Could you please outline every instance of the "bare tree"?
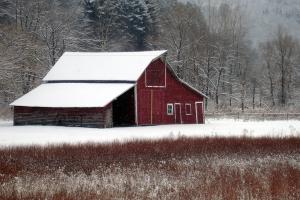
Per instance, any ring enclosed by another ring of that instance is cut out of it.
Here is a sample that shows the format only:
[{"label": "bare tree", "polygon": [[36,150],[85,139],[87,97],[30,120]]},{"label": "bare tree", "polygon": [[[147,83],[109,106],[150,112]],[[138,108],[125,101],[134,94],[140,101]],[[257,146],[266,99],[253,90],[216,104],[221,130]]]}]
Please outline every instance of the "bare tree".
[{"label": "bare tree", "polygon": [[51,1],[47,0],[42,0],[44,1],[41,15],[39,25],[38,34],[45,43],[47,48],[46,49],[49,59],[49,63],[50,67],[54,65],[58,59],[67,48],[67,40],[70,40],[68,36],[70,35],[72,24],[75,23],[76,19],[75,15],[77,10],[77,6],[75,3],[74,7],[69,7],[67,13],[64,8],[60,6],[60,2],[55,0]]},{"label": "bare tree", "polygon": [[[176,3],[167,11],[163,17],[161,26],[165,28],[162,31],[162,35],[161,42],[164,44],[160,45],[170,50],[169,54],[169,58],[172,64],[175,68],[177,75],[182,78],[184,77],[184,72],[188,62],[190,62],[187,55],[191,48],[198,48],[196,47],[203,39],[203,32],[206,27],[203,16],[201,12],[200,8],[192,4],[186,4]],[[192,58],[195,65],[195,55]]]},{"label": "bare tree", "polygon": [[289,35],[283,28],[284,27],[279,26],[278,29],[275,40],[273,41],[275,46],[277,59],[277,65],[279,66],[280,80],[280,102],[282,106],[285,106],[288,102],[289,92],[288,88],[290,88],[292,83],[292,74],[294,70],[294,62],[296,54],[297,43],[292,36]]},{"label": "bare tree", "polygon": [[269,91],[271,102],[272,107],[274,107],[276,105],[275,96],[275,84],[277,79],[276,72],[277,72],[275,62],[275,57],[274,59],[275,53],[275,48],[273,43],[269,41],[265,42],[260,45],[261,51],[261,55],[262,65],[266,72],[266,77],[268,81],[269,87]]},{"label": "bare tree", "polygon": [[28,92],[33,87],[38,84],[48,69],[44,67],[46,62],[42,58],[41,52],[36,50],[43,48],[42,43],[36,39],[35,35],[30,34],[16,30],[14,26],[6,26],[5,28],[1,26],[0,37],[0,54],[1,58],[0,63],[0,77],[1,81],[0,92],[4,102],[8,103],[17,96],[21,95]]}]

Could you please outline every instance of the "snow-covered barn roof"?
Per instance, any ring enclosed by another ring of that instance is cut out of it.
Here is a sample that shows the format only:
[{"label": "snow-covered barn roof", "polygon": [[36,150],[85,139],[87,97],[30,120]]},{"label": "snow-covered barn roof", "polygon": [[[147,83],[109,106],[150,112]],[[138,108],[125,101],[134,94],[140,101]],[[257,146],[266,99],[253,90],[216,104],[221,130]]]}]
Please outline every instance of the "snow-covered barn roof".
[{"label": "snow-covered barn roof", "polygon": [[134,86],[134,84],[122,83],[115,83],[111,84],[103,83],[47,83],[39,86],[30,92],[15,101],[10,105],[14,106],[45,107],[57,107],[66,108],[70,107],[74,108],[81,107],[104,107],[108,104],[113,100],[127,91]]},{"label": "snow-covered barn roof", "polygon": [[99,53],[83,52],[68,52],[64,53],[43,80],[46,81],[68,81],[73,80],[77,81],[81,80],[114,81],[136,81],[151,62],[156,59],[164,55],[168,51],[162,50],[164,51],[155,51],[133,52],[103,52]]},{"label": "snow-covered barn roof", "polygon": [[[104,107],[118,97],[133,87],[138,79],[149,65],[155,60],[163,56],[168,51],[164,51],[124,52],[97,53],[69,52],[64,53],[47,75],[43,78],[44,83],[30,92],[10,104],[12,106],[45,107],[59,107],[63,108],[70,107]],[[182,83],[205,97],[206,96],[177,77],[174,71],[170,68],[176,78]]]}]

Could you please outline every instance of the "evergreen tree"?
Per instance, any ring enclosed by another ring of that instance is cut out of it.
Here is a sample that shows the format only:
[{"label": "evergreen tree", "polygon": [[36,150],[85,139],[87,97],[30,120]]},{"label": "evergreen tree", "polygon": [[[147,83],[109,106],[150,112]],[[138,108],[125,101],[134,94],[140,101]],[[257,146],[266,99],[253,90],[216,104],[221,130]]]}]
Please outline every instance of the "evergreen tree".
[{"label": "evergreen tree", "polygon": [[149,17],[149,31],[151,35],[156,35],[158,31],[158,27],[159,19],[158,14],[159,16],[159,6],[157,1],[155,0],[145,0],[145,3],[148,9]]},{"label": "evergreen tree", "polygon": [[14,17],[13,14],[13,5],[11,1],[7,0],[1,0],[0,3],[0,24],[6,23],[6,24],[12,21]]},{"label": "evergreen tree", "polygon": [[130,1],[124,0],[122,2],[121,16],[123,21],[126,26],[125,28],[130,36],[130,39],[133,44],[134,50],[143,50],[147,49],[147,37],[151,35],[151,34],[155,32],[155,26],[156,22],[155,15],[156,10],[155,5],[152,1],[148,0],[149,1],[141,0],[134,0]]},{"label": "evergreen tree", "polygon": [[156,35],[157,31],[157,4],[155,0],[103,0],[85,0],[84,3],[85,25],[85,29],[90,38],[93,38],[92,46],[96,46],[96,50],[110,50],[114,49],[121,50],[143,50],[148,48],[147,38],[150,36]]},{"label": "evergreen tree", "polygon": [[95,46],[95,50],[106,50],[111,49],[113,44],[115,40],[123,37],[120,30],[120,21],[118,17],[118,13],[119,1],[115,0],[85,0],[84,8],[85,18],[86,18],[85,25],[85,30],[87,31],[87,35],[92,38],[91,42],[93,46]]}]

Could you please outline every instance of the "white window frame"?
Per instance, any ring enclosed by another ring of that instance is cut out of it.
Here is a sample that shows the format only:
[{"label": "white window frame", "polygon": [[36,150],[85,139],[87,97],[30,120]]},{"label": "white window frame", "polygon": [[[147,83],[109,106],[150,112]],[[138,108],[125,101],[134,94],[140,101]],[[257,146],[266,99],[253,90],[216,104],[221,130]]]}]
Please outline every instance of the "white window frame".
[{"label": "white window frame", "polygon": [[[171,103],[167,103],[167,115],[171,116],[174,115],[174,105]],[[169,113],[169,106],[173,107],[172,108],[172,113]]]},{"label": "white window frame", "polygon": [[[190,103],[186,103],[185,106],[185,114],[188,115],[192,115],[192,107]],[[189,107],[189,114],[187,111],[187,107]]]}]

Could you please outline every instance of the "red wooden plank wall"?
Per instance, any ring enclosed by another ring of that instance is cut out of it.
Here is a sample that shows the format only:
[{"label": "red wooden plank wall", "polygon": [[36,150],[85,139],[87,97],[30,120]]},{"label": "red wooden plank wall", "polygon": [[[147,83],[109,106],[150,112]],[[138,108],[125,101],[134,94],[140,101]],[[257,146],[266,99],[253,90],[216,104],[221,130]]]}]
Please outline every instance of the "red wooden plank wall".
[{"label": "red wooden plank wall", "polygon": [[[203,96],[194,91],[176,79],[170,70],[166,68],[165,63],[160,59],[153,62],[142,75],[139,79],[137,83],[137,93],[138,125],[165,124],[170,124],[175,123],[175,102],[176,104],[177,110],[181,110],[181,121],[176,120],[178,124],[179,122],[185,123],[204,123],[204,113],[203,109],[197,109],[199,113],[197,114],[198,118],[197,121],[196,114],[196,102],[203,102]],[[171,102],[174,106],[174,115],[167,115],[167,104]],[[185,104],[191,104],[191,114],[187,113],[185,108]],[[163,82],[167,82],[163,86],[163,87],[156,87],[158,82],[161,86]],[[154,71],[157,73],[147,73],[150,71]],[[148,80],[153,78],[155,81]],[[160,72],[156,71],[160,68]],[[202,104],[197,104],[198,107]],[[159,79],[163,81],[156,81]],[[152,67],[155,70],[151,70]],[[156,85],[150,85],[153,83]]]}]

